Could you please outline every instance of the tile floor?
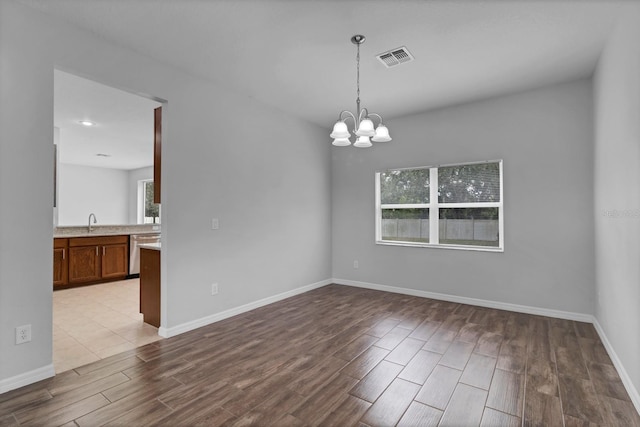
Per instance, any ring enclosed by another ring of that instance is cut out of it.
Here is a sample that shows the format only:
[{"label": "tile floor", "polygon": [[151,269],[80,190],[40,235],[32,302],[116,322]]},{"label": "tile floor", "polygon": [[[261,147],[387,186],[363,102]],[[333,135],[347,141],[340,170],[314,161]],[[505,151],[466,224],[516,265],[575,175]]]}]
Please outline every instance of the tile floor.
[{"label": "tile floor", "polygon": [[57,374],[161,339],[156,328],[143,322],[139,309],[139,278],[121,281],[61,290],[56,290],[53,294],[53,363]]}]

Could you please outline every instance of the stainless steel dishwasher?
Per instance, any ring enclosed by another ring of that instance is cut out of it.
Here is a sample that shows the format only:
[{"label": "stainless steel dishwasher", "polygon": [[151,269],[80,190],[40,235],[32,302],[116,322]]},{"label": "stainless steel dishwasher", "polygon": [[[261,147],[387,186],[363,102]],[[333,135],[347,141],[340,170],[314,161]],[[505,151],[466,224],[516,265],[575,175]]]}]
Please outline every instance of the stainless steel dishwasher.
[{"label": "stainless steel dishwasher", "polygon": [[159,243],[161,235],[159,234],[131,234],[130,237],[130,248],[129,271],[129,275],[140,274],[140,251],[139,246],[140,244],[155,243]]}]

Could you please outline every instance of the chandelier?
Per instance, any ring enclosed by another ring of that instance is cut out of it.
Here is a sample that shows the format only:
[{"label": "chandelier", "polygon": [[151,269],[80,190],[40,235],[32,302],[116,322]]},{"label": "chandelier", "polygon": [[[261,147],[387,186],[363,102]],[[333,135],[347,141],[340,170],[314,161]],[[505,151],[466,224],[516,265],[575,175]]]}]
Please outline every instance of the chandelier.
[{"label": "chandelier", "polygon": [[[353,145],[359,148],[367,148],[372,146],[371,141],[376,142],[386,142],[391,141],[387,127],[384,126],[382,117],[378,114],[369,112],[366,108],[360,108],[360,46],[365,40],[365,36],[361,35],[355,35],[351,38],[351,42],[357,46],[357,53],[356,57],[357,67],[357,97],[356,102],[357,106],[356,115],[347,110],[342,110],[330,136],[335,140],[331,143],[335,146],[347,146],[351,145],[350,134],[346,122],[347,119],[352,119],[354,123],[353,133],[357,136],[356,141]],[[371,118],[376,118],[380,121],[374,131],[374,124]]]}]

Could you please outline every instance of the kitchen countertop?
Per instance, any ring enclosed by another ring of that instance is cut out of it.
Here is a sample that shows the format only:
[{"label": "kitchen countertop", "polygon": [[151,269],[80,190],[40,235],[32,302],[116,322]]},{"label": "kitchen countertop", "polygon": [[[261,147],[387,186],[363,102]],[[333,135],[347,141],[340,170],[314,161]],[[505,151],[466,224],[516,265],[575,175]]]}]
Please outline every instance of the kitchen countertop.
[{"label": "kitchen countertop", "polygon": [[143,249],[147,249],[160,251],[161,249],[161,243],[159,242],[157,243],[147,243],[138,245],[139,248]]},{"label": "kitchen countertop", "polygon": [[139,234],[161,234],[160,224],[141,224],[139,225],[94,225],[91,232],[88,231],[88,226],[70,226],[54,227],[54,238],[94,237],[101,236],[126,235]]}]

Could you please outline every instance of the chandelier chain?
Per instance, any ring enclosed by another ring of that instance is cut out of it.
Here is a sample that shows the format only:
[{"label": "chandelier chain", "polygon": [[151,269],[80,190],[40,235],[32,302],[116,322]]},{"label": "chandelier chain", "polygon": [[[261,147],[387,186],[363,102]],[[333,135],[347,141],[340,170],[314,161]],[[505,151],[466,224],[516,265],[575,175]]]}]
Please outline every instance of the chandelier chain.
[{"label": "chandelier chain", "polygon": [[357,113],[359,114],[360,100],[360,45],[358,42],[357,47],[357,57],[356,55],[357,63],[357,103],[358,109]]}]

